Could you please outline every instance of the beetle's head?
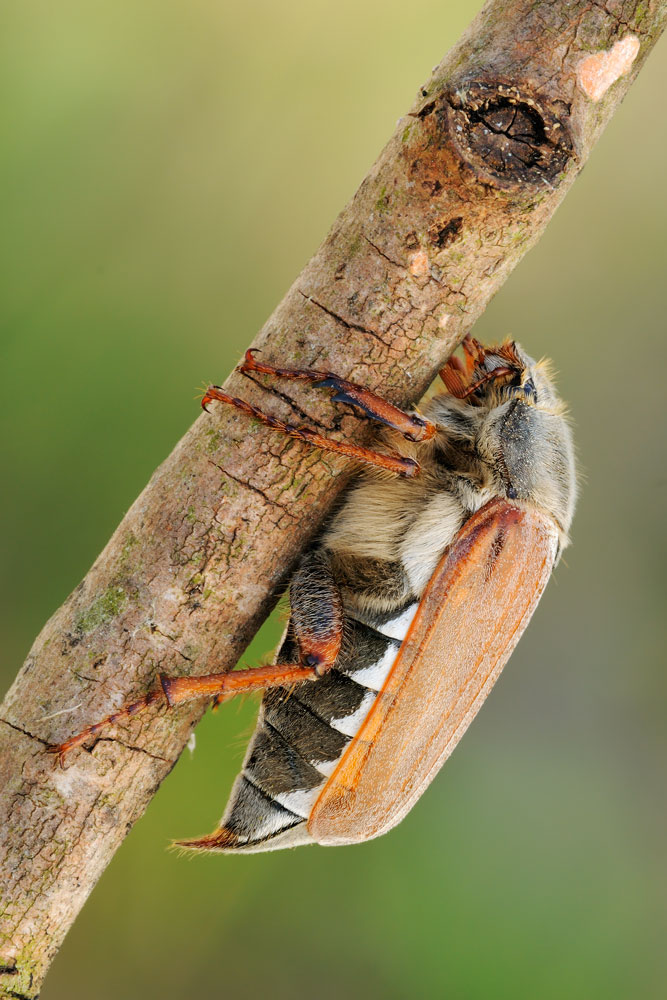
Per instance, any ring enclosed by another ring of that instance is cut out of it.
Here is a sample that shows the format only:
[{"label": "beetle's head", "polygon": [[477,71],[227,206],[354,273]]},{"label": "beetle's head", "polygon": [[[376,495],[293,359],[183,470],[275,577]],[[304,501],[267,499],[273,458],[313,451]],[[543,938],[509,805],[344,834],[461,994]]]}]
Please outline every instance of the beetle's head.
[{"label": "beetle's head", "polygon": [[549,513],[558,524],[565,542],[572,517],[576,493],[576,477],[571,433],[565,415],[565,408],[556,391],[546,362],[535,362],[516,343],[509,341],[487,348],[469,336],[463,343],[463,359],[450,358],[441,374],[447,388],[453,396],[478,410],[476,449],[494,471],[500,489],[510,499],[530,502]]},{"label": "beetle's head", "polygon": [[464,400],[472,406],[492,409],[511,399],[523,400],[530,405],[555,406],[559,402],[545,362],[535,362],[512,340],[487,348],[469,335],[463,342],[463,360],[452,355],[441,372],[441,376],[449,392],[458,399]]}]

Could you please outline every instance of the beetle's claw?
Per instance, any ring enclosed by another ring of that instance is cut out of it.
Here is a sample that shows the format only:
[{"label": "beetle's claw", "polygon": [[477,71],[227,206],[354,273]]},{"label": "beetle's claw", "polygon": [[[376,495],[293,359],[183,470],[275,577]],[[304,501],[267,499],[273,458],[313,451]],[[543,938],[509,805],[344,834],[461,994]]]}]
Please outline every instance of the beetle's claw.
[{"label": "beetle's claw", "polygon": [[246,350],[242,364],[237,367],[237,371],[244,375],[248,371],[252,371],[256,369],[254,358],[255,353],[260,353],[259,349],[250,348]]},{"label": "beetle's claw", "polygon": [[207,412],[211,412],[208,409],[208,405],[210,402],[215,400],[215,396],[213,394],[213,390],[218,390],[221,388],[216,385],[210,385],[202,397],[201,404],[202,408]]},{"label": "beetle's claw", "polygon": [[67,753],[70,748],[66,743],[61,744],[48,744],[45,749],[47,753],[57,758],[57,763],[61,769],[64,769],[65,759]]}]

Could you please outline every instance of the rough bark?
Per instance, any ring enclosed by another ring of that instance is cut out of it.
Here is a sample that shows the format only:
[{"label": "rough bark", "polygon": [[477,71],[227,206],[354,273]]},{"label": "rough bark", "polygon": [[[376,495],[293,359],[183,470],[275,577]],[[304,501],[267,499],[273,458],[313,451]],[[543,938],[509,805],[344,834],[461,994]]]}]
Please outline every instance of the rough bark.
[{"label": "rough bark", "polygon": [[[2,895],[0,934],[0,996],[35,998],[51,959],[99,875],[176,760],[204,707],[151,711],[97,741],[91,752],[76,750],[63,771],[44,752],[45,742],[59,741],[151,687],[157,671],[185,674],[230,669],[267,613],[301,549],[318,526],[350,469],[346,461],[313,451],[226,409],[200,417],[152,478],[82,583],[43,628],[0,711],[0,807]],[[424,86],[349,205],[254,342],[269,362],[326,368],[367,384],[400,405],[418,399],[448,354],[470,328],[518,261],[540,236],[661,32],[667,3],[654,0],[596,2],[573,0],[492,0]],[[233,374],[226,383],[231,392],[318,427],[339,428],[359,442],[368,431],[350,415],[340,420],[326,398],[283,382],[276,392]]]}]

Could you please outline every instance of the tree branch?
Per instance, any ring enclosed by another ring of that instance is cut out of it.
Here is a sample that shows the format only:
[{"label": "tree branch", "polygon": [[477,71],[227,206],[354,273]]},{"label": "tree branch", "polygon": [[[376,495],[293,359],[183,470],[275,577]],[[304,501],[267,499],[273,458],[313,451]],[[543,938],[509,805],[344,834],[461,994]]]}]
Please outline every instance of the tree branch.
[{"label": "tree branch", "polygon": [[[220,407],[212,415],[201,416],[149,482],[82,583],[43,628],[0,711],[0,805],[2,896],[0,935],[0,996],[35,998],[51,960],[93,885],[177,758],[203,709],[152,710],[97,742],[91,753],[76,750],[63,771],[44,752],[45,742],[59,741],[150,688],[158,670],[179,675],[231,668],[267,613],[298,555],[322,519],[350,469],[345,460],[315,452]],[[525,252],[537,241],[661,32],[667,6],[666,0],[589,2],[574,0],[491,0],[435,72],[325,240],[253,343],[269,362],[326,368],[367,384],[400,405],[415,401]],[[271,389],[232,374],[226,388],[284,417],[305,419],[319,428],[342,425],[346,435],[361,442],[367,430],[351,415],[339,420],[327,399],[293,385]]]}]

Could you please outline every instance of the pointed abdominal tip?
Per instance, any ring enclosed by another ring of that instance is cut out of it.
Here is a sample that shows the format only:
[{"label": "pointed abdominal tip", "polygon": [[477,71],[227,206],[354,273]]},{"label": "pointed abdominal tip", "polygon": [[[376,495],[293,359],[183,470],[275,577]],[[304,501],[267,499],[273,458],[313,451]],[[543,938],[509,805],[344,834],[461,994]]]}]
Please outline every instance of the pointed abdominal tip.
[{"label": "pointed abdominal tip", "polygon": [[189,840],[178,840],[173,842],[171,846],[178,849],[194,851],[214,851],[218,850],[222,851],[232,849],[238,846],[238,836],[231,831],[225,828],[219,828],[211,833],[200,838]]}]

